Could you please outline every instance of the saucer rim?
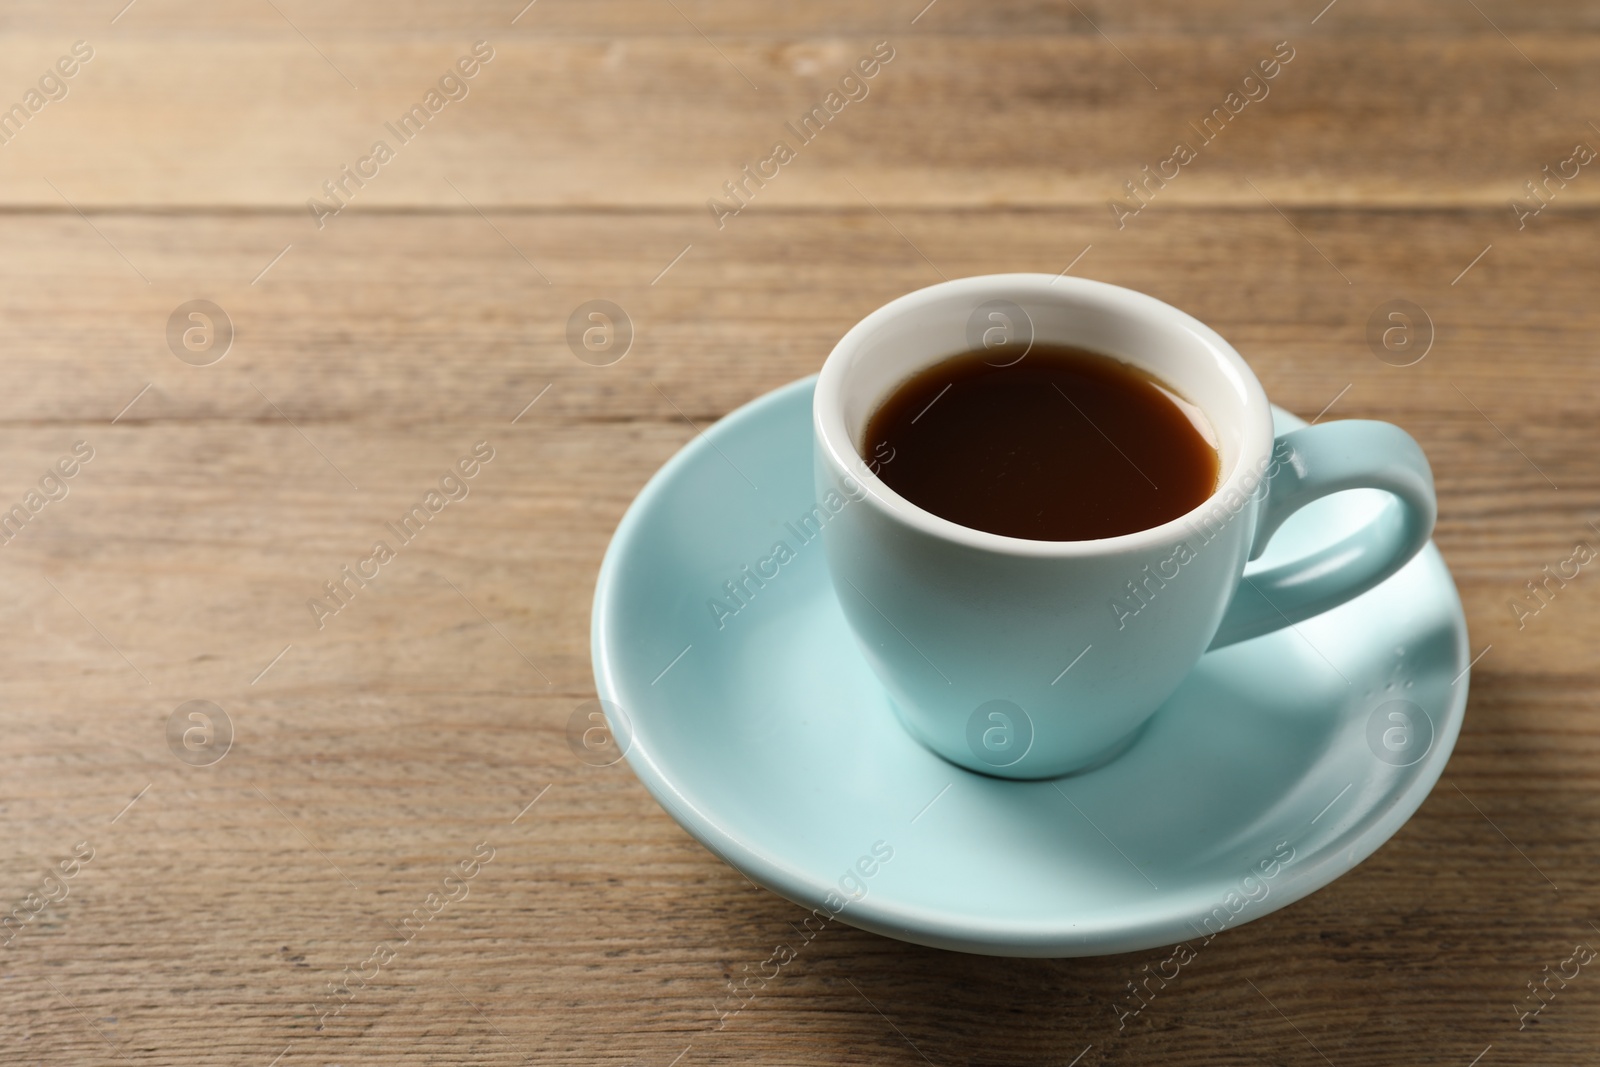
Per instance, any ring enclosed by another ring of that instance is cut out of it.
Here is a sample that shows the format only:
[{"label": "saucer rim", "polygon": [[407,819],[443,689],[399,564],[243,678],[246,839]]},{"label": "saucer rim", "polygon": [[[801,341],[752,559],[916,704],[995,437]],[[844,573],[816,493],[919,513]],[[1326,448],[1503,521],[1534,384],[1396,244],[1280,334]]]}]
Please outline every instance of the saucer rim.
[{"label": "saucer rim", "polygon": [[[1196,882],[1165,901],[1148,902],[1130,919],[1105,918],[1089,924],[1066,919],[1050,924],[969,914],[960,916],[872,896],[849,904],[835,916],[850,925],[888,937],[945,950],[1006,957],[1071,958],[1147,950],[1191,940],[1192,924],[1216,902],[1201,892],[1202,909],[1191,907],[1189,898],[1210,885]],[[1455,748],[1470,690],[1470,639],[1458,587],[1432,539],[1421,552],[1440,573],[1454,621],[1455,661],[1463,670],[1451,687],[1452,701],[1437,717],[1434,742],[1407,787],[1382,806],[1373,806],[1359,823],[1319,847],[1315,858],[1285,867],[1271,898],[1234,926],[1257,920],[1312,894],[1361,864],[1397,833],[1432,792]],[[814,390],[816,374],[777,387],[740,406],[689,440],[652,475],[630,504],[607,545],[596,583],[591,625],[591,652],[598,696],[623,709],[619,665],[606,640],[614,613],[610,602],[620,594],[618,571],[625,550],[680,472],[723,438],[799,393]],[[625,759],[650,794],[683,829],[734,870],[802,908],[817,909],[832,890],[832,880],[794,867],[756,841],[735,836],[685,796],[632,730]],[[955,778],[981,775],[950,764]],[[1295,422],[1305,422],[1274,404],[1272,408]],[[1046,782],[1016,782],[1019,788],[1038,787]]]}]

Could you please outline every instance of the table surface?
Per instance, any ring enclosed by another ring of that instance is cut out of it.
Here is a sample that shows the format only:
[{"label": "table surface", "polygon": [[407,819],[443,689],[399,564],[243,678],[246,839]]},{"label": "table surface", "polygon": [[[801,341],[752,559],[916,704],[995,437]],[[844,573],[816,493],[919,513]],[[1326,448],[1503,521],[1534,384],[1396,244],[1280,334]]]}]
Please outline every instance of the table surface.
[{"label": "table surface", "polygon": [[[1591,1064],[1600,1030],[1600,973],[1555,981],[1527,1025],[1528,986],[1600,942],[1598,590],[1584,570],[1533,600],[1526,586],[1599,545],[1594,275],[1600,179],[1600,9],[1581,3],[1147,0],[746,3],[718,0],[223,2],[17,0],[0,17],[0,103],[17,102],[0,148],[0,504],[27,517],[0,554],[6,670],[0,685],[0,887],[11,915],[0,970],[0,1059],[11,1063],[344,1064],[1423,1064]],[[1416,815],[1366,863],[1307,899],[1226,934],[1128,1027],[1111,1004],[1159,952],[1067,961],[982,958],[915,947],[836,924],[726,1027],[716,1013],[730,983],[792,935],[801,910],[744,880],[680,830],[624,766],[589,767],[568,750],[568,717],[595,693],[587,644],[591,593],[608,536],[647,477],[697,431],[754,396],[814,370],[842,331],[885,300],[943,278],[1011,270],[1071,272],[1149,291],[1217,327],[1255,366],[1273,399],[1304,416],[1387,418],[1410,430],[1433,460],[1441,503],[1436,541],[1458,579],[1476,655],[1467,720],[1445,775]],[[307,607],[480,440],[494,455],[432,525],[333,614]],[[635,331],[626,357],[603,367],[575,358],[567,317],[592,298],[619,304]],[[1393,299],[1420,306],[1410,347],[1369,343],[1369,320]],[[372,951],[434,893],[449,893],[435,920],[390,960]],[[345,968],[378,970],[341,1012],[324,1017]],[[875,47],[891,57],[846,98],[828,96]],[[782,138],[795,152],[763,185],[744,178]],[[820,105],[828,123],[808,142],[786,128]],[[209,330],[183,306],[203,298],[219,307]],[[723,183],[750,182],[737,215]],[[1277,55],[1270,82],[1245,78]]]}]

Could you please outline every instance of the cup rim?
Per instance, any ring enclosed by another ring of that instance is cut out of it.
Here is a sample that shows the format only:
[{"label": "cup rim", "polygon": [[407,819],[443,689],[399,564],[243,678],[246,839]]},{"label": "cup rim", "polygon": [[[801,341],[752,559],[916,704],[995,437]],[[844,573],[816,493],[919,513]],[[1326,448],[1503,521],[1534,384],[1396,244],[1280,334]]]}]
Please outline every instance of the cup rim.
[{"label": "cup rim", "polygon": [[[1266,479],[1263,473],[1250,474],[1271,459],[1274,436],[1270,403],[1258,378],[1231,344],[1195,317],[1146,293],[1100,281],[1072,276],[1019,272],[950,279],[903,295],[874,310],[845,333],[831,350],[819,374],[813,401],[813,432],[833,471],[862,485],[863,499],[885,516],[937,539],[996,554],[1039,558],[1081,558],[1163,548],[1188,535],[1197,519],[1231,491],[1250,497]],[[856,449],[844,421],[843,386],[847,360],[868,336],[892,319],[910,315],[935,302],[961,296],[979,300],[1013,297],[1020,291],[1031,297],[1074,294],[1130,317],[1162,317],[1190,334],[1232,375],[1244,393],[1246,421],[1242,434],[1240,456],[1227,476],[1198,506],[1157,526],[1104,538],[1064,541],[1025,539],[974,529],[943,518],[912,503],[873,473]]]}]

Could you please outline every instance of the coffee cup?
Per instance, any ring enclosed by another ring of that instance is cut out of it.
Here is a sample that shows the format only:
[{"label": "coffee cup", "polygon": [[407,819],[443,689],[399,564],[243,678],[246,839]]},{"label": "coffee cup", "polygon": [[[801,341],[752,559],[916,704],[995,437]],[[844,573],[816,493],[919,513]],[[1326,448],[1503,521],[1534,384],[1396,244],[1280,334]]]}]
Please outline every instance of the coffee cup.
[{"label": "coffee cup", "polygon": [[[1195,318],[1149,295],[1092,280],[1036,274],[1003,274],[952,280],[902,296],[869,315],[845,334],[827,358],[816,384],[813,413],[816,491],[859,502],[836,513],[822,533],[834,588],[845,617],[906,729],[932,751],[970,770],[1007,778],[1039,779],[1085,770],[1114,757],[1176,689],[1206,651],[1266,634],[1330,610],[1390,577],[1428,543],[1437,510],[1430,467],[1418,444],[1396,425],[1370,420],[1336,420],[1275,436],[1271,406],[1257,377],[1229,343]],[[1009,537],[957,524],[913,504],[877,475],[882,460],[863,438],[867,422],[897,386],[922,370],[974,347],[975,339],[1023,357],[1034,342],[1073,346],[1121,360],[1159,380],[1202,413],[1218,453],[1217,488],[1199,507],[1152,528],[1094,540],[1048,541]],[[1313,500],[1349,489],[1383,489],[1393,496],[1368,524],[1308,556],[1243,575],[1287,517]]]}]

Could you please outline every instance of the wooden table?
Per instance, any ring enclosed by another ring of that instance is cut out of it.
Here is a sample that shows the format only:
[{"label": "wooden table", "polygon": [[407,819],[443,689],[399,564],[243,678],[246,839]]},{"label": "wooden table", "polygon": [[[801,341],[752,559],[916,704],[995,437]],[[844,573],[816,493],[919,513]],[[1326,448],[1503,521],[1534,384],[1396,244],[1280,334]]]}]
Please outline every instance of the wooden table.
[{"label": "wooden table", "polygon": [[[1600,970],[1584,968],[1521,1030],[1527,985],[1600,938],[1599,591],[1587,570],[1536,602],[1524,586],[1599,540],[1595,269],[1600,173],[1574,158],[1600,145],[1600,13],[1580,3],[1215,0],[759,4],[717,0],[401,0],[17,1],[0,18],[0,102],[19,102],[0,148],[0,509],[24,508],[3,551],[0,885],[27,922],[0,935],[0,1062],[64,1064],[1135,1064],[1593,1064],[1600,1031]],[[702,425],[817,366],[844,329],[887,299],[942,278],[1009,270],[1068,271],[1146,290],[1212,323],[1253,362],[1274,399],[1301,414],[1395,420],[1422,441],[1438,474],[1440,546],[1459,580],[1477,661],[1467,722],[1445,776],[1418,814],[1368,862],[1308,899],[1226,935],[1125,1030],[1110,1005],[1153,953],[1061,962],[964,957],[833,926],[757,1001],[719,1030],[726,983],[792,935],[799,909],[749,884],[680,831],[624,766],[588,767],[567,748],[568,715],[594,693],[588,650],[590,592],[608,537],[641,484]],[[494,455],[365,585],[342,577],[481,440]],[[635,333],[625,359],[593,366],[568,347],[568,316],[594,298],[622,306]],[[1411,346],[1369,344],[1369,319],[1395,299],[1421,307]],[[837,106],[827,97],[874,47],[893,52]],[[372,955],[420,907],[428,918],[387,961]],[[786,128],[822,106],[809,142]]]}]

